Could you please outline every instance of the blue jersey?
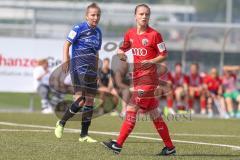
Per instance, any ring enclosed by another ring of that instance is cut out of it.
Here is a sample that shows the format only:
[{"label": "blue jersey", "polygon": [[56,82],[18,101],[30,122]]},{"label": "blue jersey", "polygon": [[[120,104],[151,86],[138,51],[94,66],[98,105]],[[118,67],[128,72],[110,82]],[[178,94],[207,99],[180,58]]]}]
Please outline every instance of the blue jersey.
[{"label": "blue jersey", "polygon": [[71,63],[71,68],[70,68],[72,72],[76,71],[79,73],[95,75],[98,75],[92,69],[91,71],[91,67],[96,67],[96,55],[101,48],[102,41],[102,37],[101,30],[97,27],[93,28],[89,26],[88,22],[84,22],[82,23],[74,26],[70,32],[67,37],[67,40],[71,43],[72,43]]}]

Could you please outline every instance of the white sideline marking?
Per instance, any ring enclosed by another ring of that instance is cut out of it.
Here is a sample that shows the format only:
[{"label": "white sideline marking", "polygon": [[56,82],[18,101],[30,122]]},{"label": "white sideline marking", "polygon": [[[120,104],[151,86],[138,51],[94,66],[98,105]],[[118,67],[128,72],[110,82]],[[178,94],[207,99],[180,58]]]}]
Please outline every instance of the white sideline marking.
[{"label": "white sideline marking", "polygon": [[[196,134],[180,133],[175,133],[170,135],[175,136],[185,136],[200,137],[216,137],[220,138],[218,137],[227,138],[240,138],[240,136],[234,135],[222,135],[208,134],[210,135],[206,134]],[[141,132],[132,132],[131,135],[158,135],[158,133],[154,133],[146,132],[147,133]],[[120,132],[107,132],[110,133],[117,134]]]},{"label": "white sideline marking", "polygon": [[[174,137],[174,135],[179,136],[188,136],[205,137],[226,137],[231,138],[229,137],[236,138],[240,138],[240,136],[234,135],[220,135],[208,134],[210,135],[204,134],[192,134],[178,133],[180,134],[175,133],[177,134],[172,134]],[[46,126],[35,125],[25,124],[21,124],[6,122],[0,122],[0,126],[1,124],[4,125],[12,126],[27,127],[37,128],[50,129],[55,129],[54,127]],[[158,133],[144,133],[135,132],[131,133],[131,135],[158,135]],[[66,128],[65,130],[73,131],[75,132],[79,132],[80,130]],[[114,135],[120,133],[118,132],[100,132],[103,133],[107,133],[112,134]],[[90,131],[92,133],[96,133],[97,135],[98,131]]]},{"label": "white sideline marking", "polygon": [[[171,140],[174,142],[180,143],[195,144],[206,145],[210,146],[225,147],[230,148],[236,150],[240,150],[240,146],[231,145],[223,144],[216,144],[212,143],[198,142],[191,141],[175,140]],[[22,124],[7,122],[0,122],[0,125],[14,126],[23,127],[38,128],[54,130],[55,128],[56,127],[46,126],[38,125]],[[118,132],[107,132],[93,131],[89,131],[89,133],[104,135],[110,135],[117,136],[118,134]],[[158,138],[148,137],[140,136],[130,135],[129,137],[133,138],[149,140],[153,140],[162,141],[162,140]],[[64,130],[68,132],[72,132],[77,133],[80,131],[77,129],[75,129],[65,128]]]},{"label": "white sideline marking", "polygon": [[[230,138],[240,138],[240,136],[236,135],[222,135],[208,134],[210,135],[206,134],[196,134],[180,133],[175,133],[170,135],[177,136],[185,136],[200,137],[220,137],[225,138],[223,137]],[[130,134],[137,135],[158,135],[158,133],[144,133],[138,132],[134,132]],[[116,133],[118,132],[113,132]]]},{"label": "white sideline marking", "polygon": [[228,138],[240,138],[240,136],[234,135],[222,135],[208,134],[210,135],[204,134],[192,134],[182,133],[179,133],[175,134],[171,134],[174,136],[186,136],[201,137],[220,137],[225,138],[223,137]]},{"label": "white sideline marking", "polygon": [[0,129],[0,132],[52,132],[52,130],[37,130],[31,129],[33,130],[27,129]]}]

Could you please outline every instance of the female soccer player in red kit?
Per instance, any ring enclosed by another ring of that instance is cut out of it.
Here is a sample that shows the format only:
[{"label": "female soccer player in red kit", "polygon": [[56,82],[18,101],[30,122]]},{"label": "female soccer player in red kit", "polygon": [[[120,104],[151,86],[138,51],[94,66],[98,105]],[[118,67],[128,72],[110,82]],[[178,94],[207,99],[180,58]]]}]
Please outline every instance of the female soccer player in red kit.
[{"label": "female soccer player in red kit", "polygon": [[132,96],[127,108],[126,116],[121,128],[117,141],[103,142],[104,146],[118,154],[119,154],[126,139],[132,131],[135,125],[136,121],[136,116],[139,109],[149,113],[156,129],[164,142],[165,146],[162,150],[158,155],[174,155],[176,151],[174,146],[169,135],[168,129],[159,112],[157,108],[159,103],[157,98],[154,93],[158,85],[158,78],[157,65],[165,60],[167,56],[167,51],[166,49],[160,33],[150,27],[149,28],[150,8],[145,4],[141,4],[135,7],[135,11],[136,27],[129,29],[125,35],[123,44],[118,51],[118,55],[121,60],[126,61],[126,56],[124,53],[130,50],[132,52],[134,61],[133,68],[133,83],[134,91],[132,94]]}]

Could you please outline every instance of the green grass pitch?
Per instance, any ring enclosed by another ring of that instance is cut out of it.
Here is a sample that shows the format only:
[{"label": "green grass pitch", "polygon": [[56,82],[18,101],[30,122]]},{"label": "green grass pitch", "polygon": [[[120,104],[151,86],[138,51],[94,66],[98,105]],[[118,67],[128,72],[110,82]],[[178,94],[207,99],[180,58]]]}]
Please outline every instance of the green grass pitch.
[{"label": "green grass pitch", "polygon": [[[131,137],[126,142],[120,155],[116,155],[104,148],[99,142],[107,140],[111,138],[115,139],[121,125],[122,119],[118,117],[112,117],[108,115],[99,117],[93,120],[90,128],[91,132],[90,135],[98,140],[98,143],[91,144],[78,142],[79,134],[80,122],[74,121],[67,123],[66,128],[69,128],[73,130],[66,129],[62,139],[56,139],[54,135],[53,129],[57,120],[56,115],[45,115],[35,112],[33,113],[0,113],[0,159],[25,159],[23,160],[30,159],[55,159],[59,160],[74,159],[88,160],[89,159],[95,160],[99,159],[103,160],[108,159],[122,159],[126,160],[133,159],[139,160],[152,159],[166,159],[166,157],[156,157],[155,155],[162,149],[163,145],[155,131],[154,127],[150,121],[138,121]],[[202,160],[227,159],[231,159],[235,160],[240,159],[240,147],[240,126],[239,128],[240,120],[234,119],[225,120],[219,119],[198,119],[193,117],[192,120],[178,121],[171,121],[167,122],[170,130],[171,135],[177,149],[177,156],[170,157],[167,159],[188,159],[193,160],[197,159]]]}]

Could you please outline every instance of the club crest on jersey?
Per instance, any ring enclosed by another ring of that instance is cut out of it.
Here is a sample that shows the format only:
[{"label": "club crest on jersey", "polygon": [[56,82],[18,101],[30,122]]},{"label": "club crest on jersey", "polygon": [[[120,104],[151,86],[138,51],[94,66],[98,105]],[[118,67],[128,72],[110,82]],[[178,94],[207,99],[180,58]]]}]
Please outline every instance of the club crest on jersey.
[{"label": "club crest on jersey", "polygon": [[140,89],[138,89],[137,92],[138,92],[138,96],[141,97],[144,95],[144,90]]},{"label": "club crest on jersey", "polygon": [[146,46],[148,43],[148,39],[144,38],[143,40],[142,38],[142,45]]}]

